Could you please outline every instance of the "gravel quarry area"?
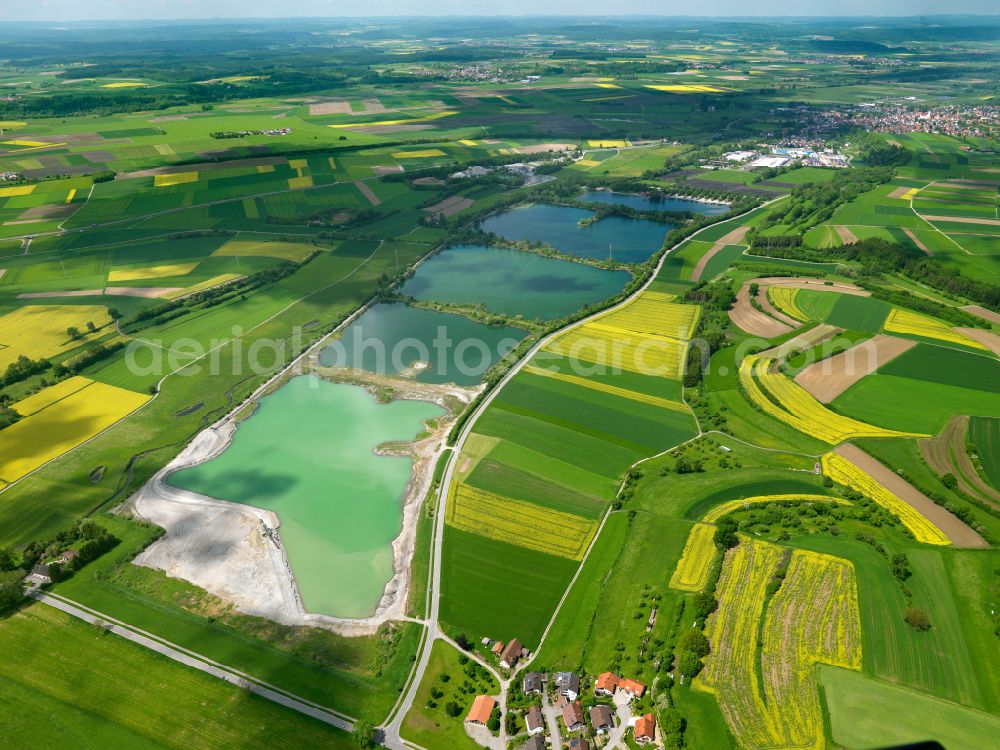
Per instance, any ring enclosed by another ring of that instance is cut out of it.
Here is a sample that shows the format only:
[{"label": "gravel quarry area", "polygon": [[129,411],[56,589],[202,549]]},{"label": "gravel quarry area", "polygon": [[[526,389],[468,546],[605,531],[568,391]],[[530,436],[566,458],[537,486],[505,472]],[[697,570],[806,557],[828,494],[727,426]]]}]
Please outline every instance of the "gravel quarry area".
[{"label": "gravel quarry area", "polygon": [[327,368],[316,368],[321,376],[367,386],[370,390],[392,388],[396,398],[428,400],[449,408],[449,415],[437,421],[434,429],[420,440],[406,445],[393,445],[390,450],[376,449],[376,453],[398,454],[405,451],[413,457],[413,471],[402,502],[402,530],[393,543],[393,573],[371,618],[347,619],[306,612],[281,539],[279,517],[271,511],[210,497],[168,485],[166,479],[174,472],[208,461],[223,452],[231,441],[238,425],[232,417],[202,431],[183,451],[131,497],[128,508],[137,517],[166,529],[165,534],[134,558],[135,564],[163,570],[167,575],[185,580],[223,599],[245,614],[264,617],[286,625],[323,627],[345,635],[372,634],[382,623],[405,616],[419,510],[432,484],[434,467],[445,446],[445,440],[455,417],[454,402],[468,403],[478,391],[449,385],[430,385],[354,371],[336,373]]}]

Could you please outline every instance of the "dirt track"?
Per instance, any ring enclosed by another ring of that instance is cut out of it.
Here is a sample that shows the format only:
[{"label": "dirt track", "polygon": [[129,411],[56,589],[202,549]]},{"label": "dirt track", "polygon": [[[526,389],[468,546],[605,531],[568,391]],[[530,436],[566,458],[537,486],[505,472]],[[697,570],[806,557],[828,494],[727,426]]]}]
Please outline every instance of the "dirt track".
[{"label": "dirt track", "polygon": [[917,344],[915,341],[880,334],[868,339],[841,353],[815,363],[801,371],[795,378],[795,382],[801,386],[822,403],[829,403],[863,378]]},{"label": "dirt track", "polygon": [[708,261],[728,245],[743,244],[743,240],[751,227],[745,226],[741,226],[730,232],[718,240],[699,260],[692,272],[691,277],[691,281],[699,281]]},{"label": "dirt track", "polygon": [[955,216],[921,215],[924,220],[935,222],[948,222],[986,225],[993,226],[1000,226],[1000,220],[994,219],[979,218]]},{"label": "dirt track", "polygon": [[919,441],[920,451],[925,460],[934,471],[941,475],[951,473],[956,477],[959,489],[966,494],[981,500],[1000,510],[1000,492],[982,479],[976,471],[965,449],[965,441],[969,418],[965,416],[957,416],[952,418],[939,435],[934,438]]},{"label": "dirt track", "polygon": [[858,239],[848,227],[839,225],[834,227],[843,244],[853,244],[859,241]]},{"label": "dirt track", "polygon": [[956,548],[985,548],[989,546],[982,537],[954,515],[935,503],[879,461],[852,444],[846,443],[836,448],[835,452],[869,474],[883,487],[910,505],[929,520],[943,532]]}]

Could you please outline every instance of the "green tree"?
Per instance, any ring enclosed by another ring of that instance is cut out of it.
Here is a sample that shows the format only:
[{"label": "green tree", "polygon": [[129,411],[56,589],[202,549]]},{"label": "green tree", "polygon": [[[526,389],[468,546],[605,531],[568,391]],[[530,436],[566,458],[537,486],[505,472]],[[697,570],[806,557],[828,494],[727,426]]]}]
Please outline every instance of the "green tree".
[{"label": "green tree", "polygon": [[691,628],[682,636],[679,642],[679,648],[683,651],[688,651],[693,653],[700,657],[705,657],[710,653],[711,649],[709,642],[707,638],[702,631],[695,628]]},{"label": "green tree", "polygon": [[24,599],[23,586],[23,572],[19,570],[0,571],[0,612],[4,612],[14,607]]},{"label": "green tree", "polygon": [[352,737],[358,745],[366,750],[376,747],[376,730],[374,725],[368,721],[359,721],[355,723]]}]

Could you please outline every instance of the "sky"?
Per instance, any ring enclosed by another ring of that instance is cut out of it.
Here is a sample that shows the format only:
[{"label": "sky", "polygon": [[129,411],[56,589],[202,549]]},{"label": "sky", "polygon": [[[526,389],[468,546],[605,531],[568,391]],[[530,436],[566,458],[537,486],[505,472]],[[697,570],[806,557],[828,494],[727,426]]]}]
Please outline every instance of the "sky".
[{"label": "sky", "polygon": [[[602,0],[425,0],[370,0],[364,3],[354,3],[341,0],[295,0],[289,3],[277,3],[272,0],[31,0],[27,2],[0,0],[0,20],[19,21],[69,21],[76,20],[307,17],[340,17],[472,15],[605,15],[621,8]],[[629,0],[626,10],[630,15],[801,16],[906,16],[947,13],[998,14],[1000,10],[995,0],[952,0],[944,6],[937,0],[839,0],[835,3],[813,0],[703,0],[696,4],[679,0]]]}]

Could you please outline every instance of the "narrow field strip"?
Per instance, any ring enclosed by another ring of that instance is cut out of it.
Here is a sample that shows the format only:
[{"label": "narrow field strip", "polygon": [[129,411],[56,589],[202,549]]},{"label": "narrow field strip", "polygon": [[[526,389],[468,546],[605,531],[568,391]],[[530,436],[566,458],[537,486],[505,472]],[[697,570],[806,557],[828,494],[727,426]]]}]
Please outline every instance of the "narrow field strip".
[{"label": "narrow field strip", "polygon": [[23,417],[31,416],[43,410],[63,399],[91,385],[94,381],[82,376],[74,376],[50,386],[15,403],[12,407]]},{"label": "narrow field strip", "polygon": [[714,540],[715,526],[708,523],[697,523],[692,529],[687,539],[680,559],[671,577],[669,584],[670,588],[683,591],[696,592],[703,590],[707,583],[716,551]]},{"label": "narrow field strip", "polygon": [[488,538],[556,556],[580,561],[597,530],[597,524],[579,516],[504,497],[460,482],[455,488],[448,504],[447,523],[455,528]]},{"label": "narrow field strip", "polygon": [[726,502],[711,509],[702,519],[703,523],[712,524],[724,516],[732,512],[744,509],[752,505],[774,502],[832,502],[844,505],[850,504],[847,500],[831,496],[807,494],[796,494],[794,495],[766,495],[743,498]]},{"label": "narrow field strip", "polygon": [[582,387],[675,411],[688,413],[689,409],[685,404],[678,402],[614,386],[584,377],[566,374],[527,364],[525,371],[536,375],[552,378]]}]

